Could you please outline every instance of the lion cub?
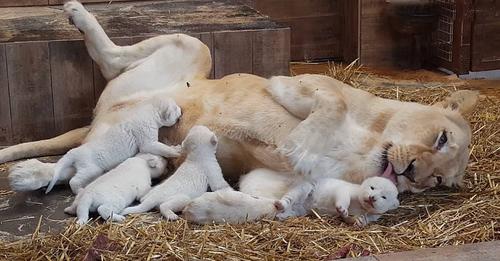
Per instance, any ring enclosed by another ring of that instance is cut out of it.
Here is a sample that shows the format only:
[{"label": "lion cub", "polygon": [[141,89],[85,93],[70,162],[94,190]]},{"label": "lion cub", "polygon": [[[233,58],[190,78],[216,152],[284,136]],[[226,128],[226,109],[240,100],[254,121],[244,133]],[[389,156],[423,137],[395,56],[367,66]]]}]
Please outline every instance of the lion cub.
[{"label": "lion cub", "polygon": [[313,184],[308,182],[303,182],[290,190],[279,200],[274,203],[279,212],[276,216],[279,219],[284,219],[288,217],[307,215],[313,208],[320,214],[339,216],[347,223],[356,225],[362,227],[366,225],[370,222],[378,220],[381,214],[393,209],[399,208],[398,192],[397,187],[389,179],[382,177],[371,177],[364,180],[361,185],[351,183],[338,179],[326,178],[318,180]]},{"label": "lion cub", "polygon": [[191,200],[200,196],[207,191],[208,185],[212,191],[214,191],[230,187],[223,177],[222,172],[215,155],[218,141],[214,133],[204,126],[193,126],[182,143],[183,152],[187,153],[186,159],[179,167],[174,174],[159,185],[155,187],[141,199],[141,203],[137,206],[126,208],[122,213],[122,215],[145,212],[151,209],[159,206],[160,211],[165,218],[169,220],[175,220],[179,218],[174,212],[181,211]]},{"label": "lion cub", "polygon": [[88,222],[89,216],[89,211],[97,211],[102,218],[106,220],[110,219],[117,222],[123,221],[124,217],[118,214],[125,208],[144,195],[151,189],[151,179],[159,177],[165,170],[167,163],[164,158],[150,154],[139,154],[136,156],[128,159],[110,171],[96,179],[86,187],[80,190],[71,206],[66,208],[65,212],[69,214],[77,214],[78,219],[77,224],[84,224]]},{"label": "lion cub", "polygon": [[181,115],[181,108],[171,99],[157,98],[153,98],[145,101],[134,110],[134,114],[130,115],[128,119],[121,123],[112,127],[98,139],[91,141],[71,150],[58,161],[55,168],[53,177],[47,188],[46,192],[48,194],[61,176],[69,176],[75,170],[77,171],[71,179],[69,183],[72,190],[75,194],[94,179],[109,170],[115,167],[126,159],[135,155],[139,152],[144,153],[149,153],[166,157],[178,157],[180,152],[178,147],[168,146],[158,141],[158,131],[160,127],[165,126],[169,127],[174,125]]}]

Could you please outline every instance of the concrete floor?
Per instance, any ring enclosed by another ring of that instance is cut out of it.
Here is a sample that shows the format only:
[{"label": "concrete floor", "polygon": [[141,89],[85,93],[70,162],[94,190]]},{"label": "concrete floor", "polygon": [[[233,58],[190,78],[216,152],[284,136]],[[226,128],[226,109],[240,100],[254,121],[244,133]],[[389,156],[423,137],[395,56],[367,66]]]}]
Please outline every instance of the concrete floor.
[{"label": "concrete floor", "polygon": [[[50,194],[46,195],[43,189],[31,192],[25,192],[7,193],[10,189],[8,184],[7,175],[7,168],[15,163],[0,164],[0,191],[5,192],[0,195],[0,239],[14,240],[21,236],[31,235],[37,228],[40,221],[40,232],[56,232],[64,228],[67,219],[72,217],[65,214],[63,209],[70,204],[74,197],[71,192],[67,187],[61,186],[56,187]],[[53,157],[41,158],[42,161],[53,162],[57,159]]]}]

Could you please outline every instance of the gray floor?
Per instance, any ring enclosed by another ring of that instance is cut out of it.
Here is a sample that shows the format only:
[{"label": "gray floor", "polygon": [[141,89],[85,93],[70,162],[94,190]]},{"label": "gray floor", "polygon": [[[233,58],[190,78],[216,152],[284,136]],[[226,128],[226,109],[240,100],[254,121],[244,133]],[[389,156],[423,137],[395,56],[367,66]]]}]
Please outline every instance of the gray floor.
[{"label": "gray floor", "polygon": [[[56,232],[64,228],[67,219],[72,217],[63,213],[63,209],[71,203],[73,196],[68,187],[62,186],[58,186],[49,194],[45,196],[44,189],[31,192],[18,192],[11,194],[0,196],[0,239],[13,240],[21,236],[31,235],[37,227],[41,221],[40,232],[44,233],[49,232]],[[7,168],[13,163],[0,165],[0,190],[4,191],[10,190],[7,178]],[[54,158],[46,158],[42,161],[54,161]]]}]

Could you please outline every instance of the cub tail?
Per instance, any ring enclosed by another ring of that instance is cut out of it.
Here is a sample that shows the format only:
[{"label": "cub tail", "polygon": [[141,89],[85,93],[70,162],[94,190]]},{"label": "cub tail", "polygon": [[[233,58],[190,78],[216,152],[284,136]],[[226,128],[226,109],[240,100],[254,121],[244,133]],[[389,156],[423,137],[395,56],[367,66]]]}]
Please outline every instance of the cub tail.
[{"label": "cub tail", "polygon": [[45,194],[47,194],[52,190],[54,186],[60,178],[62,176],[69,176],[71,171],[73,171],[73,164],[75,160],[71,151],[65,155],[57,162],[54,170],[54,174],[51,181],[48,186],[45,192]]},{"label": "cub tail", "polygon": [[185,219],[192,222],[200,224],[223,223],[237,224],[249,221],[254,221],[266,218],[272,219],[276,216],[277,212],[273,199],[255,197],[238,191],[224,189],[214,192],[208,192],[195,199],[185,207],[182,214]]},{"label": "cub tail", "polygon": [[157,206],[157,202],[154,201],[156,200],[147,199],[147,198],[144,200],[138,205],[132,207],[128,207],[123,210],[120,214],[124,216],[129,214],[133,214],[142,213],[146,212],[156,207]]}]

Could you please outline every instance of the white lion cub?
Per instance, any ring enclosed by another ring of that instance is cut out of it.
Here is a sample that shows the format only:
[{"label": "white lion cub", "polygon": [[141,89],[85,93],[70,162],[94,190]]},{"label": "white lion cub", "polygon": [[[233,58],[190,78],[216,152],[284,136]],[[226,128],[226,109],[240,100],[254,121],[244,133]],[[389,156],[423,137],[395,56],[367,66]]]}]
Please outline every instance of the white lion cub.
[{"label": "white lion cub", "polygon": [[93,212],[97,210],[100,216],[106,220],[110,219],[117,222],[123,221],[124,217],[119,214],[135,200],[140,198],[150,190],[151,186],[151,179],[158,177],[164,173],[167,163],[165,159],[159,156],[148,154],[139,154],[136,156],[128,159],[110,171],[96,179],[86,187],[80,190],[71,206],[66,208],[65,212],[69,214],[77,214],[78,219],[77,224],[84,224],[88,222],[89,216],[89,211]]},{"label": "white lion cub", "polygon": [[381,214],[393,209],[399,208],[398,192],[397,188],[389,179],[382,177],[370,177],[363,181],[361,185],[351,183],[338,179],[326,178],[318,180],[312,184],[308,182],[303,182],[286,193],[280,200],[275,203],[276,208],[281,212],[276,215],[277,218],[282,219],[292,216],[301,216],[309,213],[311,209],[315,209],[319,214],[336,215],[340,216],[346,223],[353,224],[362,227],[366,225],[370,222],[378,220]]},{"label": "white lion cub", "polygon": [[217,137],[207,127],[201,126],[194,126],[189,132],[187,136],[182,143],[183,152],[187,153],[186,159],[178,168],[173,175],[159,185],[155,187],[141,199],[141,203],[137,206],[126,208],[122,213],[122,215],[145,212],[151,209],[159,206],[160,211],[165,218],[169,220],[175,220],[179,218],[174,212],[181,211],[191,200],[204,194],[207,190],[208,186],[214,191],[230,187],[228,183],[224,180],[221,169],[216,159]]},{"label": "white lion cub", "polygon": [[76,170],[74,177],[72,177],[69,183],[73,192],[75,194],[94,179],[109,170],[115,167],[126,159],[135,155],[139,152],[144,153],[149,153],[166,157],[178,157],[180,154],[180,147],[168,146],[158,141],[158,131],[161,126],[173,126],[177,121],[181,115],[181,108],[171,99],[156,97],[144,101],[134,109],[134,114],[123,122],[110,128],[101,138],[91,141],[71,150],[58,161],[55,168],[53,177],[47,188],[46,193],[50,192],[58,180],[61,176],[68,177]]}]

